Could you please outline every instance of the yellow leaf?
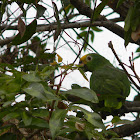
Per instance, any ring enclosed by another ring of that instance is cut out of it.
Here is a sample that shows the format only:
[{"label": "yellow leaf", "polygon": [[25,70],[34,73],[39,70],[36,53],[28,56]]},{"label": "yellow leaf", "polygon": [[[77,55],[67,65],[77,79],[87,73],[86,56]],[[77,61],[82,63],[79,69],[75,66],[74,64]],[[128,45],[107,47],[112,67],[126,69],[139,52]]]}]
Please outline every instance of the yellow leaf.
[{"label": "yellow leaf", "polygon": [[68,70],[68,69],[72,70],[73,68],[73,64],[67,64],[69,65],[64,65],[60,67],[63,69]]},{"label": "yellow leaf", "polygon": [[63,59],[62,58],[59,54],[57,54],[58,60],[58,62],[62,62]]},{"label": "yellow leaf", "polygon": [[60,67],[63,69],[68,69],[70,67],[68,65],[64,65]]},{"label": "yellow leaf", "polygon": [[49,63],[53,66],[57,65],[57,62],[55,61],[52,62],[54,63]]}]

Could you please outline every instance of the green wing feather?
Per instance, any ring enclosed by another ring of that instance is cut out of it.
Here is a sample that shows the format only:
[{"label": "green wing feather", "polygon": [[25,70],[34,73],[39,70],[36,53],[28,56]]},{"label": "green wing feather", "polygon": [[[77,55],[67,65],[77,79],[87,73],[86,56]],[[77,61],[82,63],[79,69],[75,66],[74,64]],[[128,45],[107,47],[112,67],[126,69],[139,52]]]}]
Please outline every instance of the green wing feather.
[{"label": "green wing feather", "polygon": [[130,89],[130,83],[126,75],[123,71],[113,67],[107,66],[106,66],[102,68],[97,70],[97,71],[92,72],[92,74],[90,80],[90,88],[96,92],[98,95],[99,93],[99,100],[104,100],[105,102],[110,101],[110,106],[115,107],[114,105],[115,101],[113,101],[118,99],[118,104],[116,104],[116,107],[120,106],[119,105],[119,101],[120,101],[124,102],[125,98],[129,95]]},{"label": "green wing feather", "polygon": [[110,95],[112,96],[116,96],[120,97],[125,98],[129,95],[130,89],[130,82],[129,82],[127,77],[125,73],[121,70],[113,67],[107,66],[104,67],[93,72],[92,73],[90,80],[90,88],[94,90],[97,94],[100,94],[106,96]]}]

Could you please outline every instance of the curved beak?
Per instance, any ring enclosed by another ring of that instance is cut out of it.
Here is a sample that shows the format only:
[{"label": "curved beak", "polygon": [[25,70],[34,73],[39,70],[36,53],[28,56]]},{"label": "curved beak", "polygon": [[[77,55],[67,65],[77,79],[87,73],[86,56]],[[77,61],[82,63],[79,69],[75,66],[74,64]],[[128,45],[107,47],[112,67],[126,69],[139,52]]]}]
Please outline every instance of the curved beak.
[{"label": "curved beak", "polygon": [[84,63],[81,59],[80,57],[79,65],[80,67],[84,67],[85,64]]},{"label": "curved beak", "polygon": [[[86,63],[85,59],[82,57],[79,62],[79,65],[81,68],[82,69],[85,71],[89,70],[88,69],[86,65],[87,61]],[[85,58],[85,55],[84,57]]]},{"label": "curved beak", "polygon": [[80,60],[79,64],[86,64],[87,63],[86,60],[87,55],[85,55],[81,57]]},{"label": "curved beak", "polygon": [[83,64],[83,63],[80,59],[79,64]]}]

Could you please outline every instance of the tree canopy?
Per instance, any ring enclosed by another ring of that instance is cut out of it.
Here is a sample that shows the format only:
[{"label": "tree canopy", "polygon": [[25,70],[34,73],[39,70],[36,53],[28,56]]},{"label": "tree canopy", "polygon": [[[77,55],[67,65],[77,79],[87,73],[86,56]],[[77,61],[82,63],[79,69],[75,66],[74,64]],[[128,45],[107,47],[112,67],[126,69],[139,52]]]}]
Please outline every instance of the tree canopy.
[{"label": "tree canopy", "polygon": [[[0,0],[0,27],[1,31],[0,40],[0,139],[23,140],[58,139],[62,140],[79,139],[83,140],[98,139],[121,139],[125,137],[130,137],[139,139],[140,125],[140,117],[139,119],[140,105],[139,93],[140,87],[140,78],[135,68],[135,61],[140,59],[140,0],[82,0],[24,0]],[[128,58],[129,62],[129,65],[125,64],[116,53],[113,42],[109,41],[108,45],[123,70],[126,74],[131,84],[131,88],[137,93],[133,101],[125,101],[124,107],[126,108],[120,109],[121,115],[113,116],[111,122],[106,122],[103,117],[91,108],[98,103],[98,97],[96,92],[84,86],[85,85],[80,86],[76,83],[71,84],[71,89],[63,89],[62,85],[65,78],[74,71],[78,71],[88,82],[88,79],[81,66],[76,63],[79,59],[82,52],[89,50],[92,52],[98,53],[94,47],[93,48],[95,32],[103,32],[99,27],[103,27],[125,40],[124,46],[127,52],[127,44],[132,43],[137,45],[137,50]],[[64,63],[61,55],[56,51],[65,47],[69,48],[69,56],[75,56],[73,63]],[[126,116],[124,115],[130,112],[133,116],[133,120],[120,116]],[[106,9],[111,9],[110,13],[106,15],[102,15],[102,11]],[[114,14],[115,12],[119,17],[108,18],[109,16]],[[125,27],[122,27],[117,23],[123,22]],[[68,37],[72,40],[70,41],[66,38]]]}]

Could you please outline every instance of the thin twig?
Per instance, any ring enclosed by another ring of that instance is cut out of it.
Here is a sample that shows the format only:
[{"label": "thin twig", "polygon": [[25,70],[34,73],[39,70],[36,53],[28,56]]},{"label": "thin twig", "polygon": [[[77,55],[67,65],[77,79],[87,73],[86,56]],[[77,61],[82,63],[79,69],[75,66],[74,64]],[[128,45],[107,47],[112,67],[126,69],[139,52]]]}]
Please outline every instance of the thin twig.
[{"label": "thin twig", "polygon": [[94,4],[94,8],[91,15],[90,22],[88,27],[88,31],[86,35],[86,37],[83,44],[82,48],[80,49],[78,54],[75,59],[73,63],[74,64],[80,55],[86,43],[87,44],[89,43],[86,41],[88,37],[90,29],[91,28],[93,19],[96,6],[97,0],[95,0]]},{"label": "thin twig", "polygon": [[112,42],[111,41],[108,43],[109,49],[110,47],[112,51],[119,63],[123,69],[124,71],[127,75],[130,80],[137,88],[138,89],[140,90],[140,88],[131,77],[129,73],[127,71],[122,62],[121,62],[114,49],[113,46]]},{"label": "thin twig", "polygon": [[134,74],[136,79],[137,79],[140,84],[140,79],[135,70],[134,63],[134,61],[132,61],[133,59],[133,52],[132,54],[132,59],[131,61],[131,57],[129,58],[130,66],[130,67]]},{"label": "thin twig", "polygon": [[83,48],[81,50],[84,48],[85,44],[87,44],[86,41],[88,38],[91,26],[91,25],[93,21],[94,14],[97,2],[97,0],[95,0],[94,3],[94,7],[90,20],[90,24],[89,24],[87,33],[83,44]]}]

